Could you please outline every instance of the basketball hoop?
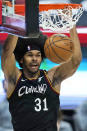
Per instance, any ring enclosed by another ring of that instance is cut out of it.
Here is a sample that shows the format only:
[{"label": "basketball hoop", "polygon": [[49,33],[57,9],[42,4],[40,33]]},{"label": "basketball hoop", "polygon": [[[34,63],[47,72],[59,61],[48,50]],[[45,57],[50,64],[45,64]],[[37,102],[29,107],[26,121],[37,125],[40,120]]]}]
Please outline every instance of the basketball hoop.
[{"label": "basketball hoop", "polygon": [[78,21],[83,12],[83,9],[81,4],[40,4],[39,9],[40,13],[39,11],[39,25],[41,29],[42,27],[42,30],[50,30],[54,32],[60,32],[69,31]]}]

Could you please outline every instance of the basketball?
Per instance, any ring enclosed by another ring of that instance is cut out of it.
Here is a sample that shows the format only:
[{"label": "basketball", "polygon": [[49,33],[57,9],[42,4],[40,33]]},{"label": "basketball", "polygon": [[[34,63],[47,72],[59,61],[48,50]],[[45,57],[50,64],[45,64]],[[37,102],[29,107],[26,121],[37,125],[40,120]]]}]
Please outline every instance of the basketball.
[{"label": "basketball", "polygon": [[69,59],[72,55],[73,51],[73,43],[71,39],[69,39],[71,38],[63,34],[53,34],[52,36],[48,37],[46,41],[44,46],[44,50],[46,57],[50,60],[55,63],[59,63],[57,64],[64,62]]}]

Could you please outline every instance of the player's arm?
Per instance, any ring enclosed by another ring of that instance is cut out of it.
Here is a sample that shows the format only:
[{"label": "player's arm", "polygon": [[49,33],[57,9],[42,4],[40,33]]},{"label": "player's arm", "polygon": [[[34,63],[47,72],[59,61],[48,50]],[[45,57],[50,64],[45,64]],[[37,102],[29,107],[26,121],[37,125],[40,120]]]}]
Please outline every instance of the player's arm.
[{"label": "player's arm", "polygon": [[55,86],[58,84],[60,85],[60,83],[65,79],[73,75],[74,71],[75,72],[79,65],[81,61],[82,57],[81,49],[80,46],[80,42],[76,31],[76,27],[74,26],[70,31],[70,36],[73,42],[74,47],[74,51],[72,57],[67,61],[63,63],[59,66],[57,66],[48,71],[48,76],[50,79],[54,87]]},{"label": "player's arm", "polygon": [[16,65],[15,57],[13,52],[16,46],[17,41],[18,37],[17,36],[9,35],[8,36],[3,47],[1,60],[2,68],[2,69],[4,73],[5,79],[10,83],[14,83],[15,84],[18,72],[18,68],[17,70]]}]

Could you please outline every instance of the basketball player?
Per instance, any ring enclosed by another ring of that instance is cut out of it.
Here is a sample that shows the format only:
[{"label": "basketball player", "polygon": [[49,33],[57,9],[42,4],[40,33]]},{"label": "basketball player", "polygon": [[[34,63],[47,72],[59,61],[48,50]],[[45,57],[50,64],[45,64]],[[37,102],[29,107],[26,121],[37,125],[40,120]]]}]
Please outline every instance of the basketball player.
[{"label": "basketball player", "polygon": [[[41,63],[44,56],[43,48],[42,47],[46,39],[47,38],[43,35],[39,35],[41,36],[37,39],[27,39],[19,38],[16,36],[8,35],[8,37],[3,48],[2,57],[2,67],[5,77],[5,78],[8,82],[8,88],[7,95],[9,103],[9,107],[12,118],[12,122],[14,130],[15,131],[57,131],[57,119],[58,115],[57,115],[60,103],[59,100],[59,96],[60,92],[61,82],[67,78],[73,75],[79,65],[81,61],[82,56],[80,46],[80,44],[75,27],[72,27],[74,28],[70,30],[70,35],[74,45],[74,49],[73,56],[68,60],[64,63],[59,66],[54,67],[50,70],[46,72],[47,71],[41,70],[39,68]],[[16,67],[16,60],[18,61],[22,69],[21,70]]]}]

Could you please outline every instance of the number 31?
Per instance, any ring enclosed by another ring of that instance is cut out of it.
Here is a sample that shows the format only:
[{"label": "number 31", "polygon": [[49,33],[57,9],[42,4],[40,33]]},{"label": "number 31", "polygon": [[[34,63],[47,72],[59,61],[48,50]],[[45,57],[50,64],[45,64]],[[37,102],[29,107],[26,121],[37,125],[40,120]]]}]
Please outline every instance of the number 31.
[{"label": "number 31", "polygon": [[[48,111],[47,105],[47,101],[45,97],[45,99],[41,101],[41,100],[42,99],[39,98],[35,99],[35,101],[36,105],[34,109],[36,109],[34,110],[38,112],[42,110],[44,111]],[[43,103],[44,105],[43,110],[41,106],[41,105]]]}]

